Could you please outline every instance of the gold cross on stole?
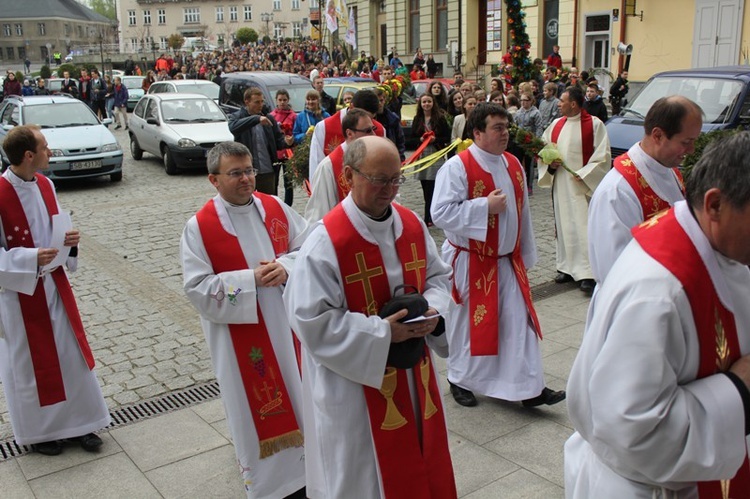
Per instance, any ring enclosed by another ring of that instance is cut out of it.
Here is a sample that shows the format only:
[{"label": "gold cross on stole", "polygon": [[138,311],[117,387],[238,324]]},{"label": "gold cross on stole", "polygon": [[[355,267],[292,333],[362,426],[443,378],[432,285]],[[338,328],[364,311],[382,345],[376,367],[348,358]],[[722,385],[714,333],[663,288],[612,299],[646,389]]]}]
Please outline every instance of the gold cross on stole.
[{"label": "gold cross on stole", "polygon": [[377,305],[375,302],[370,279],[383,274],[383,270],[380,266],[370,269],[367,268],[365,258],[363,252],[358,252],[355,256],[359,273],[348,275],[345,279],[347,284],[351,284],[360,281],[362,282],[364,290],[365,298],[367,305],[366,311],[369,315],[373,315],[377,314]]},{"label": "gold cross on stole", "polygon": [[417,286],[417,290],[421,290],[422,285],[421,280],[421,276],[419,270],[426,267],[426,259],[418,259],[417,251],[417,247],[416,243],[411,243],[411,251],[413,259],[412,261],[405,264],[405,269],[408,271],[416,271]]}]

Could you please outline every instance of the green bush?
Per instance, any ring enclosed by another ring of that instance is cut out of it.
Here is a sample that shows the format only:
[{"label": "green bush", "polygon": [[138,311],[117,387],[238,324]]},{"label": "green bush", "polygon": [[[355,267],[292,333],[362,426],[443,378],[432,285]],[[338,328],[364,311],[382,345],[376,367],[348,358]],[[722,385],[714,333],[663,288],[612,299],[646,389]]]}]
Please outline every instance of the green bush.
[{"label": "green bush", "polygon": [[17,71],[15,74],[17,82],[23,83],[25,76],[23,72],[22,71]]},{"label": "green bush", "polygon": [[686,156],[681,166],[681,171],[686,182],[694,166],[701,158],[704,150],[710,143],[719,138],[730,136],[740,131],[740,129],[723,129],[721,130],[715,130],[705,133],[701,133],[694,143],[694,152]]},{"label": "green bush", "polygon": [[58,77],[62,78],[65,71],[67,71],[70,73],[70,77],[76,79],[80,77],[80,73],[79,68],[75,65],[71,63],[66,63],[59,66],[57,70]]},{"label": "green bush", "polygon": [[43,65],[40,70],[40,77],[46,79],[50,78],[51,76],[51,71],[49,66],[47,65]]},{"label": "green bush", "polygon": [[248,43],[253,43],[257,41],[259,36],[255,30],[251,28],[244,27],[237,30],[235,34],[235,38],[244,45]]}]

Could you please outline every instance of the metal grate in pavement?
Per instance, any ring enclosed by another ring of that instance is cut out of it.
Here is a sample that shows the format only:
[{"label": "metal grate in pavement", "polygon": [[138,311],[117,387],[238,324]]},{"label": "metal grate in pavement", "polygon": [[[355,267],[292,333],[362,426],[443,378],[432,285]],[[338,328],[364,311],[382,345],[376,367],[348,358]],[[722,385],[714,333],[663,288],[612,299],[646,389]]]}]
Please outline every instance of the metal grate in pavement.
[{"label": "metal grate in pavement", "polygon": [[558,295],[577,288],[579,283],[571,282],[560,284],[558,284],[552,281],[546,283],[540,284],[531,288],[532,298],[535,302]]},{"label": "metal grate in pavement", "polygon": [[[220,394],[218,382],[214,381],[175,392],[153,399],[122,407],[109,412],[112,420],[108,429],[131,424],[218,398]],[[16,444],[15,439],[11,438],[0,442],[0,462],[32,452],[30,446]]]}]

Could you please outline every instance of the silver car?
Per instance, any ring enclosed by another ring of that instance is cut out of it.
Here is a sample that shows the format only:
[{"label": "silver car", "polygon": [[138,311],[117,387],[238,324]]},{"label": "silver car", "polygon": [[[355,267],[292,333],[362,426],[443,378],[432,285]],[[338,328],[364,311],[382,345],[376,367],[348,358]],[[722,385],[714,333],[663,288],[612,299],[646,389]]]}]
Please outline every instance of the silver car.
[{"label": "silver car", "polygon": [[133,111],[137,103],[144,94],[145,93],[142,88],[142,85],[144,78],[140,76],[124,76],[120,78],[128,91],[127,111],[129,112]]},{"label": "silver car", "polygon": [[218,142],[233,141],[233,136],[229,130],[226,116],[213,100],[203,95],[195,94],[146,94],[137,104],[129,122],[130,150],[134,159],[140,160],[145,151],[161,158],[167,174],[173,175],[183,168],[205,168],[208,151]]},{"label": "silver car", "polygon": [[188,79],[184,80],[175,80],[159,81],[152,83],[147,92],[149,94],[182,93],[191,93],[204,95],[212,99],[218,104],[220,88],[217,84],[207,80]]},{"label": "silver car", "polygon": [[[53,180],[109,175],[112,181],[122,181],[123,152],[114,136],[105,125],[111,124],[112,119],[105,119],[100,121],[86,104],[72,97],[65,95],[54,96],[13,96],[0,103],[0,142],[14,126],[32,124],[39,125],[52,153],[49,163],[49,169],[42,172]],[[2,163],[8,165],[8,159],[2,151]]]}]

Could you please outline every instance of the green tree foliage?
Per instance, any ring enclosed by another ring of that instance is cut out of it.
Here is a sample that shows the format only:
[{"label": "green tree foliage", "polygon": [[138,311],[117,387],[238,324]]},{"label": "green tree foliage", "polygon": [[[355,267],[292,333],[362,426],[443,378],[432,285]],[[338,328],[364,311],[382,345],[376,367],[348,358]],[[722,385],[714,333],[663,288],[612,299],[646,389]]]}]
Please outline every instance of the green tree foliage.
[{"label": "green tree foliage", "polygon": [[79,78],[80,74],[80,69],[75,65],[70,63],[66,63],[59,66],[57,70],[58,77],[62,78],[65,71],[69,72],[71,78],[75,78],[75,79]]},{"label": "green tree foliage", "polygon": [[252,28],[243,27],[237,30],[235,34],[235,38],[242,44],[253,43],[257,41],[259,37],[258,33]]},{"label": "green tree foliage", "polygon": [[177,50],[181,49],[185,42],[184,38],[180,33],[175,33],[170,35],[168,39],[167,44],[172,50]]},{"label": "green tree foliage", "polygon": [[714,140],[732,135],[740,131],[740,129],[722,129],[720,130],[714,130],[705,133],[701,133],[694,143],[694,152],[688,155],[684,158],[681,167],[681,171],[686,182],[694,166],[701,158],[706,147],[714,141]]},{"label": "green tree foliage", "polygon": [[40,70],[40,77],[43,78],[47,79],[51,77],[51,71],[49,66],[47,65],[43,65]]},{"label": "green tree foliage", "polygon": [[530,80],[532,76],[532,70],[533,66],[529,54],[530,43],[528,35],[526,31],[525,13],[522,9],[521,0],[507,0],[507,19],[510,37],[510,44],[512,49],[513,79],[514,84]]},{"label": "green tree foliage", "polygon": [[90,0],[90,5],[92,10],[108,18],[116,21],[117,19],[115,0]]}]

